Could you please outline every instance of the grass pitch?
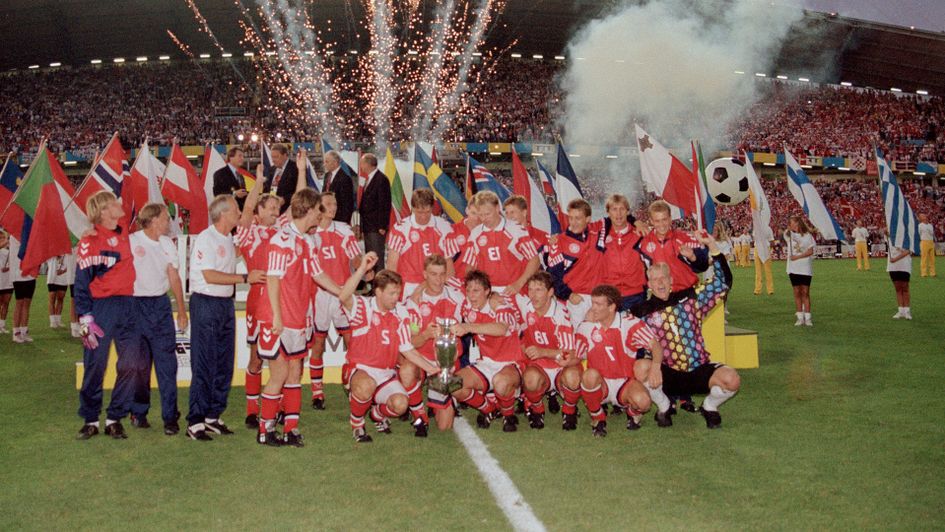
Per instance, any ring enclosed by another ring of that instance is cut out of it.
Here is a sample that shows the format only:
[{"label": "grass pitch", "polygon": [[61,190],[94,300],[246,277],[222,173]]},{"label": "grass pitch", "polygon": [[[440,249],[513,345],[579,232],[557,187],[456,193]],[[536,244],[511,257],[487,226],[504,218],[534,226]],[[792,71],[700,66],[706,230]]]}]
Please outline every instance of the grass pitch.
[{"label": "grass pitch", "polygon": [[[945,279],[912,277],[913,322],[890,319],[896,308],[892,286],[879,260],[871,272],[856,272],[852,261],[816,261],[812,295],[814,328],[796,328],[787,276],[777,272],[775,296],[752,296],[753,269],[736,269],[728,322],[759,332],[761,368],[741,371],[743,390],[722,408],[723,429],[708,432],[700,416],[681,412],[670,429],[658,429],[649,414],[641,431],[625,432],[621,418],[612,417],[610,435],[601,441],[593,438],[584,412],[577,432],[562,433],[555,416],[548,415],[546,430],[503,434],[498,426],[477,432],[548,529],[837,529],[943,529],[941,501],[945,493],[945,412],[940,395],[945,374]],[[206,443],[162,435],[156,389],[152,401],[154,428],[140,431],[125,424],[130,439],[116,442],[102,435],[84,443],[73,440],[81,422],[75,414],[74,363],[81,359],[80,345],[64,331],[47,329],[45,290],[39,289],[32,307],[33,345],[13,345],[8,335],[0,339],[0,427],[0,508],[2,529],[248,529],[274,526],[295,529],[507,529],[509,525],[454,434],[433,432],[427,440],[415,440],[408,425],[395,422],[393,436],[376,435],[374,444],[357,446],[347,424],[347,405],[339,386],[328,386],[328,411],[304,410],[300,424],[308,444],[302,449],[271,449],[255,445],[252,432],[242,428],[243,389],[234,387],[226,419],[238,434]],[[186,413],[187,389],[180,390],[180,407]]]}]

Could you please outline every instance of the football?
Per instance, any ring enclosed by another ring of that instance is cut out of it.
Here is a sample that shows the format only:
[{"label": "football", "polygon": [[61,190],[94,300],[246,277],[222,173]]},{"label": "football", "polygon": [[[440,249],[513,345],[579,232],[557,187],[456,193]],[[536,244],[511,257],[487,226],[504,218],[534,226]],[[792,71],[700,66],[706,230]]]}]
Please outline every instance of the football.
[{"label": "football", "polygon": [[713,161],[707,165],[706,172],[708,191],[715,203],[722,205],[735,205],[745,200],[749,193],[749,184],[744,163],[737,159],[731,158],[721,158]]}]

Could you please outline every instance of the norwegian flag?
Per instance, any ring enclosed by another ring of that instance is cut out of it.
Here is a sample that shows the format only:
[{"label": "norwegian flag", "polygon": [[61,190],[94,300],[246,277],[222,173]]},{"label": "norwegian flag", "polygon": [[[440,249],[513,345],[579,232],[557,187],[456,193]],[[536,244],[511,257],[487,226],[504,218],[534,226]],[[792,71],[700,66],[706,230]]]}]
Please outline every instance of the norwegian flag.
[{"label": "norwegian flag", "polygon": [[472,181],[473,185],[473,191],[475,192],[488,190],[494,192],[499,198],[500,203],[503,203],[512,193],[500,182],[496,178],[483,164],[477,161],[467,154],[467,171],[469,175],[466,182]]},{"label": "norwegian flag", "polygon": [[[120,226],[127,230],[135,215],[135,209],[133,188],[125,185],[130,176],[130,166],[127,153],[123,148],[116,131],[101,154],[95,162],[87,175],[66,207],[67,218],[72,210],[84,216],[87,202],[90,197],[100,191],[110,191],[121,200],[125,214],[119,222]],[[73,235],[79,239],[80,235]]]}]

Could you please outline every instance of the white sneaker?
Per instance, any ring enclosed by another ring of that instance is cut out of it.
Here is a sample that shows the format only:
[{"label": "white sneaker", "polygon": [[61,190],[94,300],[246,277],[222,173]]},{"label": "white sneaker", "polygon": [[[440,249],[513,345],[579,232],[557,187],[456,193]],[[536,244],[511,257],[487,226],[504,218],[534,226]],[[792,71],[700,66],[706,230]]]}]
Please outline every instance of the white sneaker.
[{"label": "white sneaker", "polygon": [[902,317],[907,320],[912,320],[911,312],[906,311],[908,312],[904,313]]},{"label": "white sneaker", "polygon": [[813,326],[812,319],[810,318],[805,318],[804,323],[805,326],[811,327]]},{"label": "white sneaker", "polygon": [[794,326],[801,326],[805,324],[805,321],[803,317],[798,317],[795,323],[794,322]]},{"label": "white sneaker", "polygon": [[0,334],[5,334],[11,332],[4,326],[2,327],[0,327]]},{"label": "white sneaker", "polygon": [[894,319],[899,319],[904,317],[901,311],[896,311],[898,312],[891,317]]},{"label": "white sneaker", "polygon": [[22,336],[18,334],[14,334],[12,339],[13,343],[16,343],[21,344],[26,343],[26,341]]},{"label": "white sneaker", "polygon": [[23,342],[31,343],[35,340],[30,336],[27,334],[29,333],[22,333],[21,337],[23,340]]}]

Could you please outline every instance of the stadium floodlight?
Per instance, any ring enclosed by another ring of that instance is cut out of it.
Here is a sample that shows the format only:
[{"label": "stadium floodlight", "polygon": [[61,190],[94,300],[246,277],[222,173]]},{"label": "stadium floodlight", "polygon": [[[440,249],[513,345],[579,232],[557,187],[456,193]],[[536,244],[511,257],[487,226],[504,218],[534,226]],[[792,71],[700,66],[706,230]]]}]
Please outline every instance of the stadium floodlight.
[{"label": "stadium floodlight", "polygon": [[499,156],[503,154],[500,152],[495,152],[491,151],[490,150],[489,155],[495,156]]},{"label": "stadium floodlight", "polygon": [[54,62],[49,64],[50,67],[59,67],[61,66],[61,62]]},{"label": "stadium floodlight", "polygon": [[616,155],[611,154],[604,157],[607,159],[616,159],[619,157]]},{"label": "stadium floodlight", "polygon": [[28,66],[28,69],[38,69],[40,67],[37,63],[37,65],[32,65]]},{"label": "stadium floodlight", "polygon": [[230,58],[234,55],[232,53],[226,52],[221,54],[222,58]]},{"label": "stadium floodlight", "polygon": [[434,51],[429,52],[429,55],[432,56],[439,56],[441,55],[440,52],[434,50]]},{"label": "stadium floodlight", "polygon": [[559,55],[554,56],[554,59],[557,60],[561,61],[565,60],[565,56]]},{"label": "stadium floodlight", "polygon": [[281,132],[277,132],[276,135],[277,140],[281,140],[282,136],[282,134]]},{"label": "stadium floodlight", "polygon": [[810,79],[805,77],[799,77],[798,80],[802,82],[810,82]]},{"label": "stadium floodlight", "polygon": [[512,53],[511,56],[513,58],[520,58],[523,56],[519,53]]},{"label": "stadium floodlight", "polygon": [[306,55],[313,56],[315,55],[315,51],[313,50],[308,50],[303,53]]},{"label": "stadium floodlight", "polygon": [[125,59],[120,57],[118,58],[114,58],[113,61],[115,63],[124,63],[125,61]]},{"label": "stadium floodlight", "polygon": [[212,56],[208,53],[202,53],[198,56],[202,59],[207,59],[211,57]]},{"label": "stadium floodlight", "polygon": [[916,91],[916,94],[923,95],[927,96],[929,94],[927,90],[924,90],[920,89]]},{"label": "stadium floodlight", "polygon": [[851,82],[843,81],[840,84],[841,86],[850,87],[853,85]]},{"label": "stadium floodlight", "polygon": [[541,54],[533,54],[532,58],[534,59],[538,59],[539,60],[544,58],[545,57]]},{"label": "stadium floodlight", "polygon": [[456,51],[454,51],[450,54],[454,57],[459,56],[460,54],[460,52]]},{"label": "stadium floodlight", "polygon": [[358,51],[356,50],[350,50],[349,53],[351,55],[357,55],[358,53]]},{"label": "stadium floodlight", "polygon": [[66,166],[73,166],[77,164],[77,162],[75,161],[64,161],[63,165]]},{"label": "stadium floodlight", "polygon": [[245,138],[244,134],[241,133],[237,135],[237,140],[241,142],[245,140]]},{"label": "stadium floodlight", "polygon": [[851,169],[847,167],[841,167],[843,166],[836,168],[840,171],[845,171],[843,172],[850,171]]},{"label": "stadium floodlight", "polygon": [[762,165],[772,167],[776,166],[776,164],[774,163],[766,162]]},{"label": "stadium floodlight", "polygon": [[102,62],[102,60],[100,59],[92,59],[91,62],[91,64],[95,65],[97,64],[101,64]]},{"label": "stadium floodlight", "polygon": [[812,169],[813,167],[812,165],[808,165],[805,164],[800,166],[803,168],[806,169]]},{"label": "stadium floodlight", "polygon": [[368,55],[377,55],[378,53],[379,52],[375,49],[372,49],[368,51]]},{"label": "stadium floodlight", "polygon": [[420,53],[416,50],[408,50],[408,55],[412,55],[415,56],[419,54]]},{"label": "stadium floodlight", "polygon": [[544,155],[544,153],[540,152],[531,152],[531,156],[534,157],[543,157]]},{"label": "stadium floodlight", "polygon": [[187,155],[186,158],[189,159],[196,159],[200,156],[196,155]]},{"label": "stadium floodlight", "polygon": [[585,60],[585,57],[576,57],[575,60],[579,60],[581,61]]},{"label": "stadium floodlight", "polygon": [[136,59],[137,62],[144,62],[148,61],[148,57],[144,56],[140,56],[136,57]]},{"label": "stadium floodlight", "polygon": [[892,87],[889,89],[893,92],[902,92],[902,88]]},{"label": "stadium floodlight", "polygon": [[472,56],[477,57],[481,57],[483,54],[480,52],[474,52],[473,51]]},{"label": "stadium floodlight", "polygon": [[259,138],[258,134],[254,133],[253,133],[250,138],[251,142],[255,143],[256,142],[260,139]]},{"label": "stadium floodlight", "polygon": [[740,75],[744,75],[745,73],[745,72],[740,70],[736,70],[735,69],[734,74]]},{"label": "stadium floodlight", "polygon": [[572,158],[578,158],[582,156],[580,154],[572,153],[567,155]]},{"label": "stadium floodlight", "polygon": [[245,57],[254,57],[254,53],[252,52],[244,52],[243,55]]},{"label": "stadium floodlight", "polygon": [[777,79],[782,80],[786,80],[789,78],[785,75],[776,75]]},{"label": "stadium floodlight", "polygon": [[158,59],[162,61],[166,61],[170,59],[170,56],[168,55],[160,55]]},{"label": "stadium floodlight", "polygon": [[615,62],[618,63],[624,63],[627,61],[623,59],[616,59]]},{"label": "stadium floodlight", "polygon": [[[326,50],[325,53],[326,56],[330,56],[334,54],[334,51],[332,50]],[[313,53],[309,55],[314,55],[314,50]]]},{"label": "stadium floodlight", "polygon": [[923,176],[927,175],[925,172],[915,171],[914,170],[913,175],[918,176]]},{"label": "stadium floodlight", "polygon": [[277,54],[275,53],[277,52],[269,50],[271,51],[266,51],[265,54],[267,56],[273,56]]},{"label": "stadium floodlight", "polygon": [[763,73],[755,73],[755,76],[758,77],[764,78],[767,77],[767,74]]}]

